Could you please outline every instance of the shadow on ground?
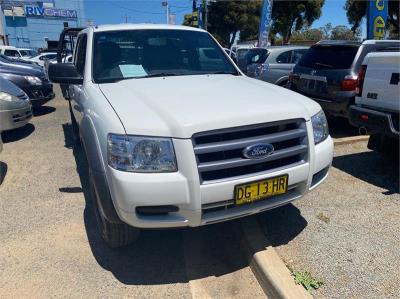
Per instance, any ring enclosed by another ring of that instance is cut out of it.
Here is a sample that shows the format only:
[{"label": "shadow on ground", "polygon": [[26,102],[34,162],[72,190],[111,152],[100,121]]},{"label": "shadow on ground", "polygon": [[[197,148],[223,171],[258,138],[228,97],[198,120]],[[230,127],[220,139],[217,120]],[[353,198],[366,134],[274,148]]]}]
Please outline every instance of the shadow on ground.
[{"label": "shadow on ground", "polygon": [[2,137],[3,143],[9,143],[18,141],[25,138],[29,136],[35,131],[35,127],[33,124],[29,123],[24,126],[20,128],[8,131],[2,132]]},{"label": "shadow on ground", "polygon": [[2,184],[4,180],[7,173],[8,167],[6,163],[0,161],[0,185]]},{"label": "shadow on ground", "polygon": [[358,128],[351,126],[347,119],[338,117],[337,118],[333,118],[328,120],[329,126],[329,131],[332,138],[340,138],[347,137],[356,136],[360,135],[358,131]]},{"label": "shadow on ground", "polygon": [[308,224],[305,218],[301,216],[300,210],[293,205],[289,204],[284,206],[271,210],[265,212],[259,215],[258,218],[259,221],[262,225],[264,232],[271,243],[274,247],[287,244],[292,240],[304,230]]},{"label": "shadow on ground", "polygon": [[[241,245],[242,238],[239,220],[197,228],[153,230],[143,230],[138,241],[131,245],[120,249],[111,249],[105,245],[101,238],[96,225],[88,179],[87,161],[81,148],[73,143],[71,124],[64,124],[65,146],[73,150],[85,200],[86,206],[84,212],[84,223],[88,239],[93,255],[100,266],[109,271],[122,283],[132,285],[147,285],[181,283],[196,279],[208,277],[218,277],[248,267],[249,263]],[[287,228],[282,224],[277,242],[288,242],[298,234],[307,224],[298,211],[292,206],[285,209],[280,209],[281,216],[276,216],[276,220],[290,220],[291,227]],[[273,214],[269,213],[263,214],[267,220]],[[257,250],[261,250],[270,244],[266,244]]]},{"label": "shadow on ground", "polygon": [[47,106],[38,106],[40,107],[35,107],[31,110],[33,110],[33,116],[37,117],[46,115],[51,113],[55,111],[56,109],[55,107]]},{"label": "shadow on ground", "polygon": [[367,152],[357,153],[335,157],[333,160],[333,166],[353,176],[366,182],[387,190],[387,191],[382,194],[390,195],[399,192],[399,165],[398,161],[388,159],[379,153],[371,151]]}]

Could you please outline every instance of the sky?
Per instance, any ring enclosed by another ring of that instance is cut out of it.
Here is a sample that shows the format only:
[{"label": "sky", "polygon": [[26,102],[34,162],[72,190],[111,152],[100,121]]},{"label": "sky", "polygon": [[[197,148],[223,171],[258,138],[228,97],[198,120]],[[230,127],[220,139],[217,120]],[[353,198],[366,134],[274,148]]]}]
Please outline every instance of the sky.
[{"label": "sky", "polygon": [[[111,0],[107,1],[89,0],[85,0],[85,10],[86,18],[91,20],[96,24],[109,24],[124,23],[126,20],[130,23],[166,23],[166,11],[162,4],[162,0],[129,0],[121,1]],[[343,9],[346,0],[326,0],[322,10],[322,14],[319,20],[315,21],[312,27],[317,28],[322,26],[330,22],[333,26],[342,25],[350,26],[347,21],[345,9]],[[170,12],[176,14],[176,24],[182,24],[184,14],[190,13],[192,9],[192,0],[169,0]],[[196,1],[200,3],[201,0]]]}]

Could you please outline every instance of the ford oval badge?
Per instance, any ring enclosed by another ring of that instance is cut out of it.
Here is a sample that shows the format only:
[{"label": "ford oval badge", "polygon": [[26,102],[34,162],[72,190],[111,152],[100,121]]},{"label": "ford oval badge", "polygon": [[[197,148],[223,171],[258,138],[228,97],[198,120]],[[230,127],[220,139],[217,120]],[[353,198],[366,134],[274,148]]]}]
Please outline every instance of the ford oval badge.
[{"label": "ford oval badge", "polygon": [[245,148],[243,151],[243,155],[245,158],[252,159],[261,159],[266,157],[270,155],[274,152],[274,148],[273,145],[269,144],[255,144]]}]

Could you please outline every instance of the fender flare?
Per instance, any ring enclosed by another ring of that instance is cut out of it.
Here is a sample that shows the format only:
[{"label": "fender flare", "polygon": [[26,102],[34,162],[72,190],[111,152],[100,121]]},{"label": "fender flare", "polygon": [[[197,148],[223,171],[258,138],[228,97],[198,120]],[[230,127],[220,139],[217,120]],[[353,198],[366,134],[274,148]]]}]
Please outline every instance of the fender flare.
[{"label": "fender flare", "polygon": [[93,191],[94,200],[96,200],[99,211],[105,219],[112,223],[123,223],[117,213],[111,195],[107,181],[104,162],[102,158],[100,146],[98,140],[96,131],[92,121],[88,116],[84,116],[80,125],[80,134],[82,141],[83,148],[87,158],[89,169],[89,178],[90,182],[93,186]]}]

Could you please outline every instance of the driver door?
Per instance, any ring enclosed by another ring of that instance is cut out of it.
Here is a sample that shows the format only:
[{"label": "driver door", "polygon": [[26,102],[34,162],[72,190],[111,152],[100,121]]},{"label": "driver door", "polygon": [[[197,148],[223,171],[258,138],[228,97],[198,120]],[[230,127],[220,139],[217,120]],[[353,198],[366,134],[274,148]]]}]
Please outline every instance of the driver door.
[{"label": "driver door", "polygon": [[[79,126],[83,117],[83,108],[85,97],[83,90],[83,85],[70,85],[69,90],[70,94],[70,98],[71,110]],[[86,55],[87,43],[87,34],[81,34],[78,38],[76,49],[74,56],[74,63],[79,74],[84,78],[85,68]]]}]

